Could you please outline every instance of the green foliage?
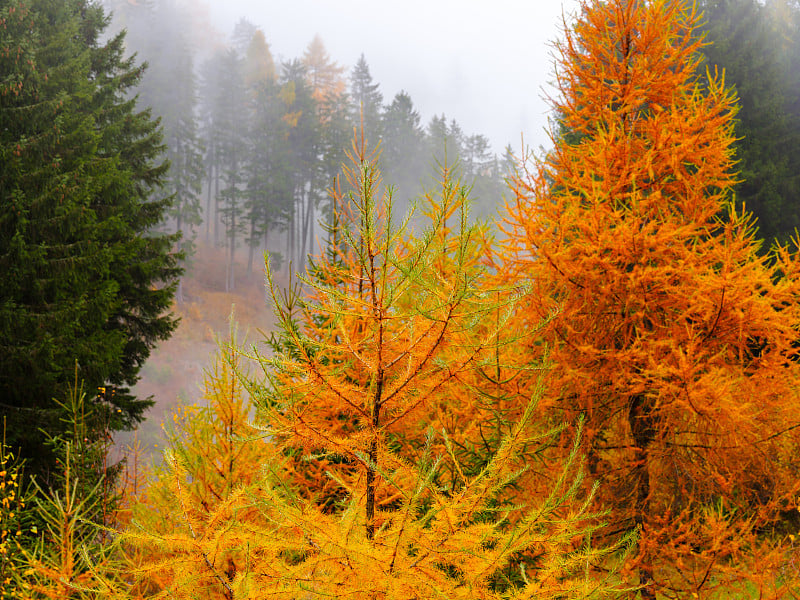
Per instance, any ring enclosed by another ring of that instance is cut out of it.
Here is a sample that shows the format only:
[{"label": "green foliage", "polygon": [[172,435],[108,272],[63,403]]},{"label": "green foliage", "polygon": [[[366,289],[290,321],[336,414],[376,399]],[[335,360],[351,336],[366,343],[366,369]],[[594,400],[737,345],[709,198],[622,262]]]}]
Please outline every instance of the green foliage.
[{"label": "green foliage", "polygon": [[791,3],[775,0],[765,3],[754,0],[705,0],[698,3],[706,20],[702,30],[710,44],[701,49],[712,72],[716,68],[724,69],[726,84],[735,88],[741,105],[736,126],[736,155],[740,181],[736,187],[737,201],[758,218],[759,235],[767,241],[762,250],[768,250],[774,241],[788,242],[796,228],[800,227],[800,154],[796,150],[800,142],[800,80],[800,55],[797,51],[800,47],[800,6]]},{"label": "green foliage", "polygon": [[0,399],[8,420],[9,446],[19,448],[31,474],[48,474],[54,457],[43,445],[47,433],[57,435],[61,428],[62,409],[51,399],[65,392],[77,359],[80,377],[89,387],[116,386],[111,429],[127,428],[139,421],[150,401],[133,398],[126,389],[137,380],[140,368],[156,341],[167,338],[177,323],[164,312],[170,307],[179,270],[170,249],[177,238],[147,234],[161,221],[169,202],[150,198],[166,174],[167,165],[158,161],[162,151],[160,132],[148,111],[138,111],[134,100],[125,99],[141,77],[142,68],[123,58],[123,36],[100,41],[107,21],[100,6],[84,0],[14,0],[1,6],[0,45],[5,50],[0,53],[0,195],[5,199],[0,209],[0,269],[6,276],[0,295]]}]

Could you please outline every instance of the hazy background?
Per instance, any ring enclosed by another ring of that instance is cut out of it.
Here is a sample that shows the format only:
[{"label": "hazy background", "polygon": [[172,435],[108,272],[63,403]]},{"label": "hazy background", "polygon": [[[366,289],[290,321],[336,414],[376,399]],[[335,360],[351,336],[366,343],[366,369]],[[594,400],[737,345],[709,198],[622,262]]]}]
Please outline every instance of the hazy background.
[{"label": "hazy background", "polygon": [[552,79],[551,45],[562,29],[562,14],[572,15],[578,7],[578,0],[406,0],[402,2],[377,2],[369,0],[201,0],[207,5],[211,25],[228,35],[243,16],[262,29],[276,59],[301,56],[315,34],[319,34],[332,58],[349,71],[363,51],[375,81],[380,83],[384,98],[390,99],[402,89],[410,94],[425,123],[435,114],[443,113],[459,122],[466,131],[479,132],[489,137],[494,152],[501,153],[507,143],[519,154],[521,132],[529,147],[550,146],[546,133],[548,106],[542,98],[544,88]]}]

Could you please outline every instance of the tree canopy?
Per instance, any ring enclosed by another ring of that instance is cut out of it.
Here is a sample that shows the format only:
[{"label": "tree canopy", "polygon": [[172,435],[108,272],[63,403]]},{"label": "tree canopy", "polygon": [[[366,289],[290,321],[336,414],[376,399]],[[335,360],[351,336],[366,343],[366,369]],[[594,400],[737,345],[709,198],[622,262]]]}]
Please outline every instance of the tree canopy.
[{"label": "tree canopy", "polygon": [[164,149],[157,121],[130,96],[144,69],[123,56],[123,35],[101,40],[108,20],[99,6],[86,0],[15,0],[2,3],[0,118],[0,195],[0,267],[6,278],[0,294],[0,396],[3,414],[7,416],[10,448],[20,446],[32,472],[47,470],[47,462],[39,462],[44,436],[38,426],[54,434],[63,426],[54,398],[62,397],[75,374],[91,389],[108,385],[110,429],[128,428],[138,422],[149,402],[127,393],[155,342],[167,338],[177,323],[167,312],[174,293],[174,282],[179,273],[173,248],[177,238],[149,233],[160,223],[172,200],[157,195],[168,166],[161,158]]},{"label": "tree canopy", "polygon": [[795,494],[798,444],[796,334],[799,325],[797,256],[782,246],[767,259],[761,257],[751,215],[737,208],[732,190],[737,181],[733,155],[736,99],[720,72],[701,77],[697,13],[689,2],[613,0],[581,3],[581,15],[557,45],[557,94],[553,103],[571,137],[556,139],[553,151],[524,168],[514,180],[515,197],[508,202],[507,244],[500,263],[507,279],[531,286],[530,303],[518,316],[518,328],[529,328],[553,309],[559,313],[526,349],[534,357],[546,352],[553,362],[546,399],[553,419],[572,424],[585,419],[584,445],[588,467],[611,514],[608,532],[635,529],[640,532],[639,552],[632,564],[632,582],[643,586],[642,595],[712,597],[720,586],[751,584],[778,597],[787,590],[777,575],[785,556],[757,535],[776,520]]}]

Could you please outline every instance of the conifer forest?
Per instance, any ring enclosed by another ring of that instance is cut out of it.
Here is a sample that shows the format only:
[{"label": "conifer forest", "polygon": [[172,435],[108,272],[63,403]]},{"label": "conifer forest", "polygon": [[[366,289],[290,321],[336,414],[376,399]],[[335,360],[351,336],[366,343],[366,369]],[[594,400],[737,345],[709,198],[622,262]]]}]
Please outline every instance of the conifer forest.
[{"label": "conifer forest", "polygon": [[[279,56],[262,28],[245,18],[221,35],[186,0],[0,0],[0,600],[357,600],[800,599],[800,2],[796,0],[579,0],[563,17],[551,46],[548,143],[536,149],[504,147],[439,111],[431,119],[407,91],[385,95],[365,56],[346,66],[313,34],[301,56]],[[206,328],[216,353],[202,368],[202,399],[186,402],[144,393],[138,383],[160,371],[151,361],[183,328]],[[238,324],[233,294],[258,279],[257,302],[272,318]],[[158,429],[159,445],[145,449],[132,432]],[[200,307],[227,323],[224,330],[199,322]],[[170,407],[160,425],[153,404]],[[222,301],[195,287],[201,278]]]}]

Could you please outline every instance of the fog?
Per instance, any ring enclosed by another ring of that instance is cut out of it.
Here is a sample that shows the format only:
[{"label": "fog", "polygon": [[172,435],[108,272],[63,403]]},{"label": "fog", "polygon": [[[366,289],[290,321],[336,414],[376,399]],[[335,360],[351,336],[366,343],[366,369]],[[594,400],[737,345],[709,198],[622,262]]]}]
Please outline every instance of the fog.
[{"label": "fog", "polygon": [[211,22],[221,31],[228,33],[242,16],[263,30],[274,55],[285,59],[300,56],[315,34],[320,35],[333,59],[349,70],[363,52],[385,98],[389,99],[403,89],[412,97],[426,124],[434,114],[444,113],[459,122],[466,131],[482,133],[490,139],[493,151],[500,153],[508,143],[518,153],[522,133],[527,146],[549,145],[546,133],[548,107],[542,96],[543,88],[552,78],[551,44],[560,34],[563,13],[569,22],[578,5],[577,0],[446,0],[390,2],[369,2],[365,0],[280,0],[205,0]]},{"label": "fog", "polygon": [[111,32],[127,29],[127,51],[149,65],[137,90],[139,104],[159,118],[170,166],[162,193],[174,197],[164,229],[183,232],[181,247],[187,258],[174,309],[183,321],[172,339],[157,347],[144,369],[135,393],[158,401],[141,431],[145,444],[155,443],[159,422],[170,417],[176,403],[201,401],[202,369],[210,364],[217,337],[226,338],[227,318],[236,304],[236,321],[245,329],[270,330],[270,308],[264,300],[262,251],[268,251],[279,281],[289,281],[289,270],[302,270],[308,254],[318,251],[325,235],[323,225],[331,211],[327,188],[340,169],[361,105],[368,139],[380,140],[383,183],[392,187],[398,216],[437,180],[438,163],[457,164],[460,180],[471,187],[471,212],[478,217],[493,215],[507,189],[504,180],[514,163],[504,150],[522,151],[521,135],[528,147],[550,146],[546,131],[549,107],[543,96],[552,72],[551,45],[577,2],[443,2],[367,3],[362,0],[273,2],[245,0],[103,0],[113,15]]}]

